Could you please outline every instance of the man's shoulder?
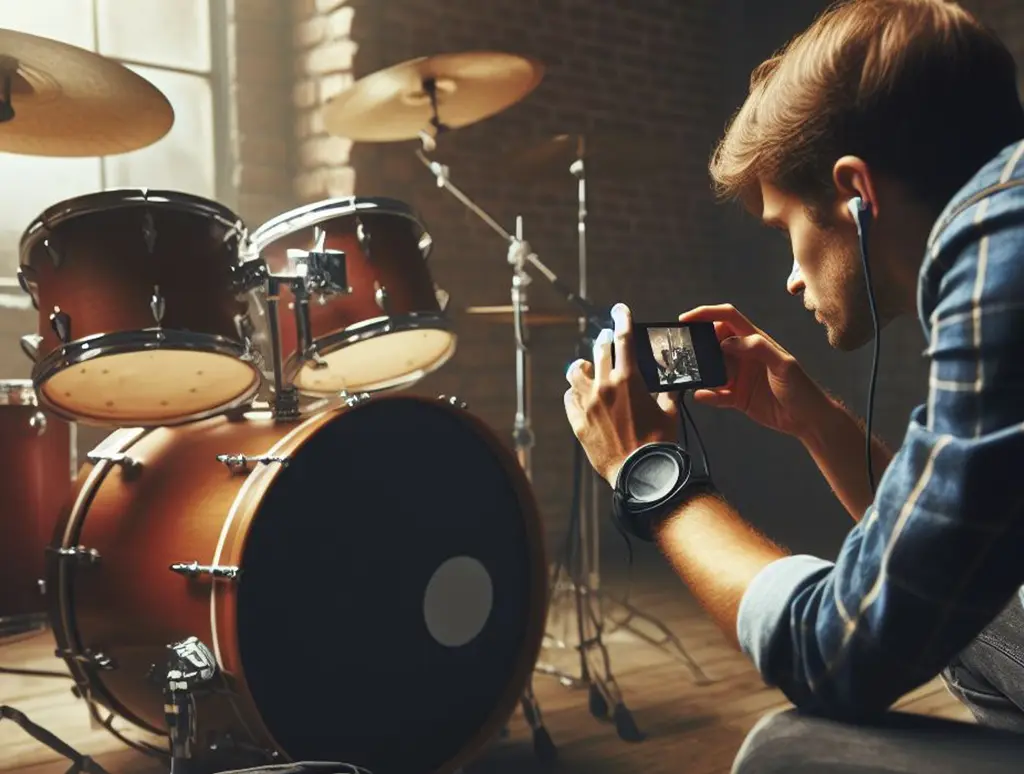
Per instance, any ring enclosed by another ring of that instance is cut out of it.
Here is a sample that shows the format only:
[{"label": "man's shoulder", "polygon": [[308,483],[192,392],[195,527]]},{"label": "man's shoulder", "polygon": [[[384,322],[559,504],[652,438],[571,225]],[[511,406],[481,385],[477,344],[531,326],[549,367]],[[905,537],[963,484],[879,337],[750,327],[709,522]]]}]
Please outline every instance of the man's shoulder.
[{"label": "man's shoulder", "polygon": [[947,241],[953,236],[981,220],[1000,216],[1009,210],[1021,210],[1024,206],[1024,140],[1020,140],[1006,147],[976,172],[974,176],[953,196],[935,223],[928,241],[929,253],[938,250],[942,241]]}]

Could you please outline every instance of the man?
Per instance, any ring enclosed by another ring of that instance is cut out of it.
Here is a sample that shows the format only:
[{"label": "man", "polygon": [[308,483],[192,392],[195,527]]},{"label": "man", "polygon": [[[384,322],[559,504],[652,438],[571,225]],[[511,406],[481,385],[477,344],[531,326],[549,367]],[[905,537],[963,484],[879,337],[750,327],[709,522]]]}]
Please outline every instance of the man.
[{"label": "man", "polygon": [[[615,307],[615,331],[603,331],[595,344],[593,362],[576,361],[567,373],[566,415],[594,467],[638,515],[633,532],[652,538],[728,638],[749,655],[768,684],[778,686],[800,711],[766,721],[749,737],[736,771],[796,770],[795,760],[837,771],[859,764],[857,747],[913,749],[921,769],[878,766],[877,771],[962,771],[948,746],[968,736],[985,733],[990,756],[1003,742],[1000,734],[971,726],[884,714],[896,699],[939,674],[983,725],[1024,731],[1024,617],[1018,592],[1024,579],[1024,120],[1012,57],[999,40],[957,5],[936,0],[853,0],[829,10],[780,54],[754,70],[749,95],[712,157],[711,173],[718,192],[789,235],[795,264],[787,286],[824,327],[832,347],[850,351],[870,341],[873,330],[856,220],[866,229],[871,282],[881,326],[902,314],[917,313],[924,329],[930,366],[928,402],[914,411],[902,446],[894,455],[873,440],[877,493],[868,484],[863,425],[813,381],[779,344],[729,305],[701,307],[680,316],[683,321],[714,321],[730,373],[725,388],[695,392],[698,403],[741,410],[753,420],[800,440],[855,521],[835,563],[808,556],[790,556],[755,531],[709,483],[679,488],[647,509],[638,507],[618,473],[679,439],[677,411],[670,396],[650,397],[637,370],[628,308]],[[975,755],[974,771],[987,770]]]}]

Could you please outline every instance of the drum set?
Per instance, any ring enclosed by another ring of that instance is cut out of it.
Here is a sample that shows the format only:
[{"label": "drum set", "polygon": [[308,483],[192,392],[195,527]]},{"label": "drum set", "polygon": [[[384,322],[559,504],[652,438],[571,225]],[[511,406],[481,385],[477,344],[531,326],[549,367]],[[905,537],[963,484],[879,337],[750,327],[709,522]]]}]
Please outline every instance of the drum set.
[{"label": "drum set", "polygon": [[[458,339],[428,265],[433,239],[412,210],[400,200],[355,197],[321,201],[281,214],[250,232],[240,216],[219,203],[175,190],[125,189],[93,193],[53,204],[28,225],[21,240],[18,282],[38,312],[38,327],[20,341],[32,362],[32,379],[0,381],[0,467],[7,504],[0,516],[0,623],[10,632],[48,625],[79,697],[108,731],[177,770],[213,771],[294,761],[337,761],[378,774],[455,771],[497,735],[520,702],[542,748],[550,746],[530,685],[545,632],[549,582],[541,522],[530,482],[526,346],[517,348],[519,406],[515,454],[456,397],[424,398],[401,392],[450,360]],[[53,156],[108,155],[150,145],[169,131],[174,115],[164,96],[140,76],[94,53],[22,33],[0,31],[0,150]],[[406,138],[410,125],[421,125],[425,151],[439,132],[491,116],[529,93],[541,80],[541,65],[512,55],[466,54],[412,61],[369,76],[328,106],[324,120],[335,133],[384,141]],[[520,333],[526,316],[524,265],[538,266],[577,307],[584,326],[604,322],[597,310],[544,267],[525,241],[502,230],[514,268],[513,317]],[[78,470],[75,431],[78,424],[113,428]],[[114,716],[169,740],[163,749],[129,740],[113,728]],[[53,747],[52,736],[12,708],[0,714]],[[59,98],[17,86],[34,78],[65,87]],[[420,158],[453,194],[445,172],[421,152]],[[80,755],[75,766],[99,768]]]}]

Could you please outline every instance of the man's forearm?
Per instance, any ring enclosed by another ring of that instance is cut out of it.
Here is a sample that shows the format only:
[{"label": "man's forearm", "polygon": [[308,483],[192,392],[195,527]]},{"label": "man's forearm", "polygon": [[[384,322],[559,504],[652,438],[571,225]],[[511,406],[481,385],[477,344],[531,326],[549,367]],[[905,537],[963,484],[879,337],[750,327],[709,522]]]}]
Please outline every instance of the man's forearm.
[{"label": "man's forearm", "polygon": [[698,601],[720,627],[732,644],[737,645],[736,621],[740,602],[749,584],[762,569],[786,554],[740,517],[730,505],[720,498],[710,495],[700,495],[685,504],[656,530],[656,538],[658,546]]},{"label": "man's forearm", "polygon": [[[838,402],[823,393],[822,402],[811,410],[809,420],[799,438],[840,501],[855,521],[859,521],[873,500],[868,481],[865,460],[866,433],[862,423]],[[891,461],[893,454],[876,436],[872,441],[872,465],[877,483]]]}]

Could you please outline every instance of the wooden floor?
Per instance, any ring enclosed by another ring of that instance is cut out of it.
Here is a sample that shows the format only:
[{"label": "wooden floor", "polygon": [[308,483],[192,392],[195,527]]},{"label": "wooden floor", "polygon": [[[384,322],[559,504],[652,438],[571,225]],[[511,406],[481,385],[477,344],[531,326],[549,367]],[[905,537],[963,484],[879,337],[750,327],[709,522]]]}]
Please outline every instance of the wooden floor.
[{"label": "wooden floor", "polygon": [[[612,668],[626,702],[647,739],[637,744],[620,741],[612,724],[594,719],[587,710],[587,691],[562,687],[554,678],[538,675],[534,684],[546,725],[558,749],[559,759],[554,771],[594,774],[642,771],[646,774],[711,774],[729,771],[732,760],[746,733],[764,712],[787,706],[779,692],[765,688],[745,658],[731,649],[666,568],[650,569],[632,583],[630,599],[635,606],[663,620],[680,639],[709,680],[698,686],[682,662],[621,629],[606,636]],[[91,729],[85,707],[70,694],[69,681],[0,675],[0,703],[13,706],[115,774],[161,772],[160,766],[151,759],[124,747],[105,731]],[[497,774],[541,771],[532,753],[531,736],[519,711],[510,722],[508,737],[496,741],[464,774]],[[69,764],[35,742],[10,721],[0,722],[0,770],[39,774],[63,774]],[[49,634],[39,634],[0,646],[0,666],[60,670]],[[934,681],[905,698],[899,706],[907,711],[964,719],[969,715]],[[570,665],[561,651],[545,651],[545,657]],[[623,584],[608,584],[608,592],[622,594]],[[560,623],[553,619],[551,631],[558,633]],[[129,728],[129,737],[144,738]]]}]

